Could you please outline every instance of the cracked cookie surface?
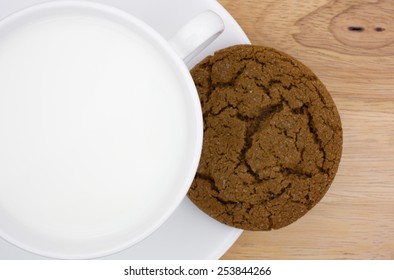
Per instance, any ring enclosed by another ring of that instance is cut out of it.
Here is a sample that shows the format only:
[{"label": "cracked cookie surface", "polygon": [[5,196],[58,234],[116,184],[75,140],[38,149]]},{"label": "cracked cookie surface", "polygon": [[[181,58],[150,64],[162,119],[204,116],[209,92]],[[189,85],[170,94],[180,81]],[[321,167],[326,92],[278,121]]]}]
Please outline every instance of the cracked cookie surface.
[{"label": "cracked cookie surface", "polygon": [[204,141],[202,154],[197,173],[188,194],[189,198],[204,212],[221,222],[231,226],[248,230],[267,230],[276,229],[289,225],[304,215],[322,199],[331,184],[337,171],[342,151],[342,130],[339,114],[329,93],[313,72],[292,57],[273,49],[260,46],[242,45],[224,49],[205,59],[191,70],[200,97],[204,118]]}]

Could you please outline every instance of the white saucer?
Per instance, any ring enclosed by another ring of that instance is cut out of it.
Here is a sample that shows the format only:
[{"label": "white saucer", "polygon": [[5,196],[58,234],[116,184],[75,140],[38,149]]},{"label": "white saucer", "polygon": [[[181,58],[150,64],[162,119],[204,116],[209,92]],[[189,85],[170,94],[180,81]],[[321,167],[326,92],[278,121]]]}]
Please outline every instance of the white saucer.
[{"label": "white saucer", "polygon": [[[226,226],[214,220],[195,207],[186,197],[183,202],[169,220],[153,234],[138,244],[121,252],[108,256],[102,259],[219,259],[238,238],[243,231]],[[225,24],[225,31],[215,42],[188,64],[189,68],[208,55],[218,49],[237,44],[250,44],[249,40],[238,24],[224,8],[214,0],[168,0],[164,1],[158,0],[94,0],[99,2],[120,8],[140,18],[150,25],[166,38],[170,37],[177,29],[194,16],[207,9],[213,10],[221,16]],[[0,259],[44,259],[44,257],[25,251],[11,244],[0,238]],[[42,2],[42,0],[22,0],[16,1],[0,0],[0,18],[4,18],[11,13],[31,5]]]}]

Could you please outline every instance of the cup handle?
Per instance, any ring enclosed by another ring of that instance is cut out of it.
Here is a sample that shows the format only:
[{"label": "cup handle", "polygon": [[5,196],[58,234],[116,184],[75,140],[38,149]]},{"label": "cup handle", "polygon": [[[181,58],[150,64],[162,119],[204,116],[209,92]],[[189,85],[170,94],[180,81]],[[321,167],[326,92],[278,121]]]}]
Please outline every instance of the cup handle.
[{"label": "cup handle", "polygon": [[169,39],[169,43],[182,60],[187,63],[216,39],[224,30],[224,23],[220,16],[211,10],[207,10],[193,18],[188,22]]}]

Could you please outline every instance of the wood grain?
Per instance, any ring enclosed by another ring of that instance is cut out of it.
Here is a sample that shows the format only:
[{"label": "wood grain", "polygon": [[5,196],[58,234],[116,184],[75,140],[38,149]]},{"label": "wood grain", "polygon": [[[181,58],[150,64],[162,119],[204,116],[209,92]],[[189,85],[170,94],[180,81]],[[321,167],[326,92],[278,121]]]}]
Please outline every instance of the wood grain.
[{"label": "wood grain", "polygon": [[269,46],[286,52],[303,62],[317,74],[330,91],[339,110],[344,131],[344,146],[341,164],[335,180],[329,191],[322,201],[305,216],[288,227],[279,230],[267,232],[245,232],[222,259],[394,259],[394,1],[390,0],[373,1],[353,0],[218,0],[238,22],[254,44]]}]

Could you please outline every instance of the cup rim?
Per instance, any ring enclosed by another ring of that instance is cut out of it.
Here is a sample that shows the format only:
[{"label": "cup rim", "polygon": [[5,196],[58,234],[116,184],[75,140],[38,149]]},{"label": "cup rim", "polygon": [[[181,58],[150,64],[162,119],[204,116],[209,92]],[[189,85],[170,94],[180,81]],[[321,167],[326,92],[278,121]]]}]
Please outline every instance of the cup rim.
[{"label": "cup rim", "polygon": [[0,30],[5,25],[9,23],[17,22],[32,14],[54,9],[63,9],[68,7],[76,8],[93,9],[106,14],[112,17],[116,17],[131,24],[137,28],[156,43],[161,44],[155,46],[165,51],[175,66],[183,76],[182,78],[188,90],[195,115],[194,116],[194,124],[197,137],[192,153],[190,152],[192,160],[189,166],[187,175],[183,185],[179,187],[178,194],[174,201],[164,214],[152,224],[139,236],[130,238],[127,242],[124,242],[113,248],[87,253],[66,254],[54,251],[50,252],[29,246],[22,241],[15,239],[6,233],[0,228],[0,237],[16,246],[42,256],[58,259],[86,259],[99,258],[119,252],[128,248],[138,243],[150,235],[160,227],[174,212],[186,196],[187,192],[191,185],[198,167],[202,149],[203,139],[203,127],[202,112],[200,102],[196,88],[187,66],[171,47],[168,41],[161,36],[158,32],[138,18],[127,12],[115,7],[105,4],[87,1],[61,0],[60,1],[44,2],[32,5],[17,11],[0,20]]}]

